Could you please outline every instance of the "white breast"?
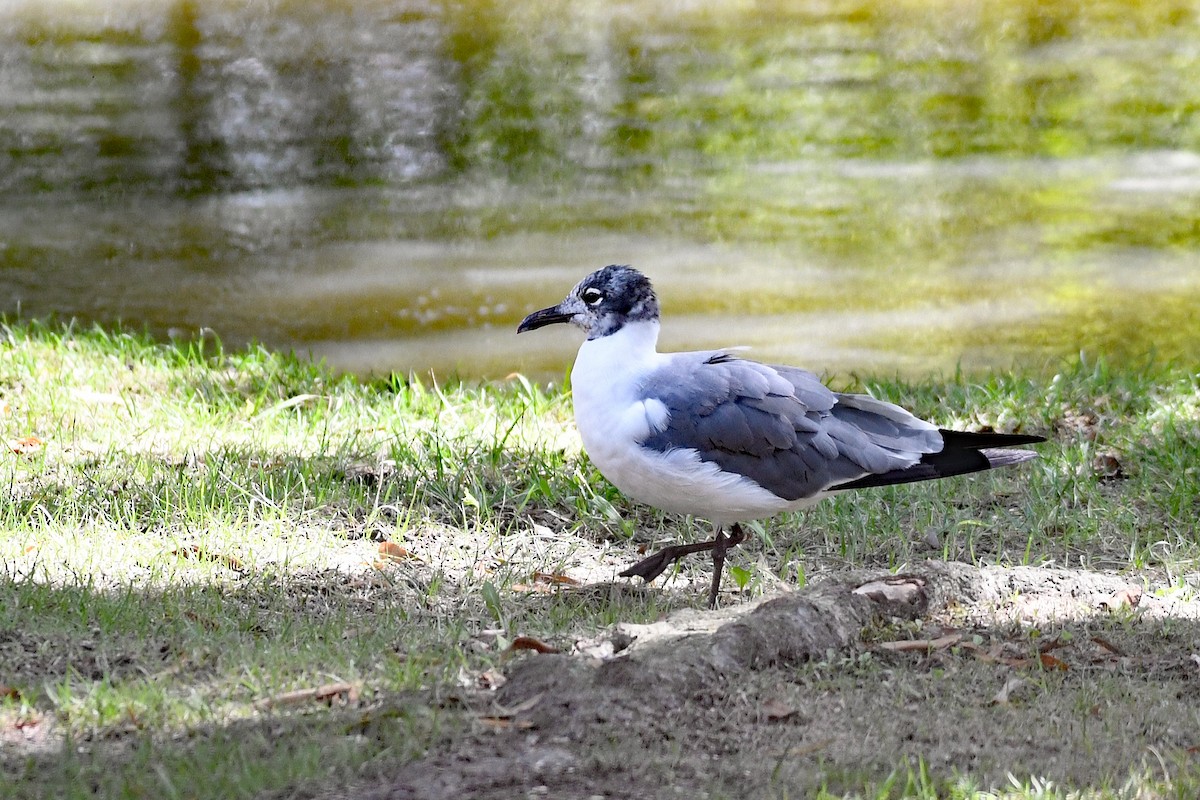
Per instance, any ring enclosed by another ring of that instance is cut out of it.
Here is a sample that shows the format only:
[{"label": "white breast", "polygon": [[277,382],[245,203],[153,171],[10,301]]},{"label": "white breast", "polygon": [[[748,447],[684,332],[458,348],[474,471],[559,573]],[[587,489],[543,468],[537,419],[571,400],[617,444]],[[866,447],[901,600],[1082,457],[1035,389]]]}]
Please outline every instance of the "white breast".
[{"label": "white breast", "polygon": [[691,514],[724,523],[770,516],[817,502],[815,497],[789,503],[741,475],[722,471],[715,463],[702,461],[694,449],[684,449],[663,453],[643,448],[639,445],[651,432],[666,425],[667,408],[659,401],[638,396],[642,378],[661,365],[665,356],[655,351],[658,322],[631,323],[614,334],[585,342],[580,349],[572,374],[573,398],[577,425],[586,451],[601,473],[625,494],[637,500],[671,512]]}]

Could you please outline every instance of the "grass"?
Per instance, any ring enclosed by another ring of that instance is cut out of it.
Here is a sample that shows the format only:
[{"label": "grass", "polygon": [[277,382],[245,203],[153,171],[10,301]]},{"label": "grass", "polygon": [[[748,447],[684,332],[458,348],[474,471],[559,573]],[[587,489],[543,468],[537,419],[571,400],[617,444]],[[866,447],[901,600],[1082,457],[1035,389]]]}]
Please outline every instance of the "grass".
[{"label": "grass", "polygon": [[[705,527],[630,504],[602,480],[580,451],[566,392],[515,378],[483,385],[430,385],[400,377],[362,381],[256,347],[231,353],[209,339],[166,345],[127,332],[10,322],[0,345],[0,419],[7,445],[0,466],[9,501],[0,507],[0,795],[7,797],[254,797],[384,773],[445,741],[466,724],[456,698],[485,672],[503,667],[506,644],[520,634],[562,644],[616,623],[647,621],[701,601],[704,564],[683,564],[676,578],[697,582],[680,590],[622,588],[610,581],[641,544],[706,534]],[[927,558],[1127,571],[1135,582],[1151,576],[1193,595],[1200,545],[1194,534],[1200,486],[1200,378],[1164,364],[1124,370],[1081,360],[1056,374],[934,379],[918,383],[862,379],[858,386],[947,426],[1042,432],[1052,436],[1034,467],[975,479],[840,496],[801,515],[756,524],[760,543],[736,552],[727,585],[749,596],[852,566],[892,568]],[[862,783],[866,796],[958,796],[916,769]],[[324,703],[279,701],[285,692],[335,684],[352,687]],[[1003,797],[1075,797],[1025,784],[993,788]],[[568,576],[588,587],[552,592],[554,576]],[[386,540],[404,549],[380,554]]]}]

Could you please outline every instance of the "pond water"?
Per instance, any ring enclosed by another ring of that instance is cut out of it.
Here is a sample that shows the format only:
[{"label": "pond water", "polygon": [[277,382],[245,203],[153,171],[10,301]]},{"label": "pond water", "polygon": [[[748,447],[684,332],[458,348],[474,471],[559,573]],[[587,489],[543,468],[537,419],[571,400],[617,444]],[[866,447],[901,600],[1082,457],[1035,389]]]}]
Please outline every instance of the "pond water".
[{"label": "pond water", "polygon": [[560,328],[515,337],[521,316],[558,300],[584,273],[608,263],[632,263],[655,279],[664,309],[664,347],[750,345],[755,356],[837,373],[872,370],[903,374],[1022,365],[1047,371],[1079,352],[1131,364],[1149,357],[1200,362],[1200,6],[1195,2],[1010,0],[605,2],[380,0],[237,2],[233,0],[10,0],[0,6],[0,313],[128,324],[167,338],[212,329],[229,345],[254,340],[311,354],[355,372],[426,371],[475,377],[562,377],[580,337]]}]

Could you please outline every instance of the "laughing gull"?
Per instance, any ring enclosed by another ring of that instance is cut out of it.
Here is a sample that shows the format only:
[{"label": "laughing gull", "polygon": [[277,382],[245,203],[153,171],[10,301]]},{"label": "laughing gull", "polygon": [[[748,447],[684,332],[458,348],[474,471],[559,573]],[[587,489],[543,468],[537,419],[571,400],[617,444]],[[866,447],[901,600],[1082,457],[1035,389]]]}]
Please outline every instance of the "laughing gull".
[{"label": "laughing gull", "polygon": [[[572,323],[588,334],[578,353],[571,377],[576,422],[586,452],[605,477],[627,496],[663,510],[706,518],[714,523],[713,540],[665,548],[619,573],[651,581],[685,554],[710,550],[714,568],[708,606],[715,607],[726,551],[744,541],[741,522],[804,508],[829,495],[846,490],[935,479],[1020,463],[1036,457],[1034,451],[994,449],[1044,441],[1040,436],[960,432],[941,429],[892,404],[865,395],[834,393],[813,374],[794,367],[762,364],[723,350],[673,353],[658,353],[659,305],[649,279],[629,266],[610,265],[587,276],[557,305],[534,312],[519,323],[518,333],[557,323]],[[729,537],[722,529],[732,523]]]}]

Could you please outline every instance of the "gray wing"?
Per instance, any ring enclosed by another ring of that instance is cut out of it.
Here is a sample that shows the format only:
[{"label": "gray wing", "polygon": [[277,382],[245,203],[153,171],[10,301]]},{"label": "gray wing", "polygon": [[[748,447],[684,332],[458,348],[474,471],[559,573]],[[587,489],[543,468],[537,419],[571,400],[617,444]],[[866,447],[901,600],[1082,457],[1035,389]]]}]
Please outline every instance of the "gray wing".
[{"label": "gray wing", "polygon": [[700,458],[714,463],[723,470],[743,475],[788,501],[811,496],[832,486],[869,475],[904,469],[919,460],[922,454],[940,451],[943,442],[936,428],[896,406],[866,396],[834,394],[815,375],[796,368],[761,364],[722,353],[680,353],[649,376],[641,388],[645,397],[658,399],[669,410],[665,427],[650,434],[641,444],[662,452],[684,448],[696,450]]}]

